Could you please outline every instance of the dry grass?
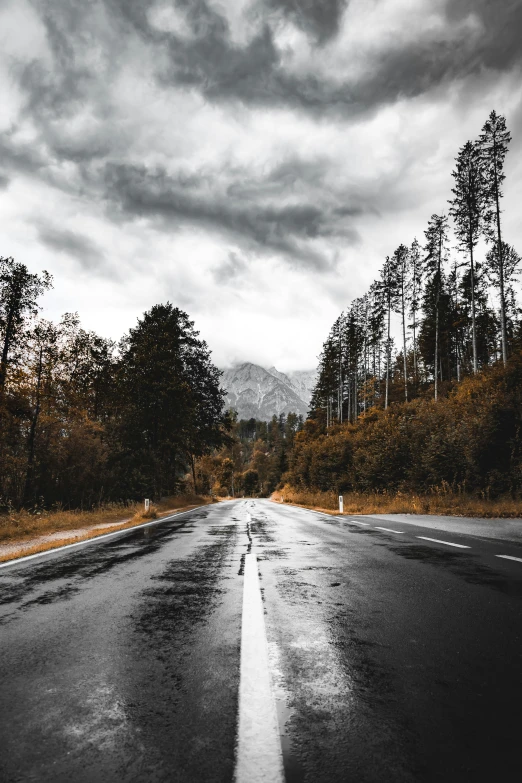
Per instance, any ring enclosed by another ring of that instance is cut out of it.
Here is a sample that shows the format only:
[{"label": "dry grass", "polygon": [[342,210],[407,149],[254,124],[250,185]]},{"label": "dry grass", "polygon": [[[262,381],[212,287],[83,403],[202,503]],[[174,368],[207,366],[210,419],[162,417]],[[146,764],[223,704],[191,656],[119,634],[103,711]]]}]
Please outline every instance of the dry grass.
[{"label": "dry grass", "polygon": [[[343,495],[344,514],[384,514],[405,513],[487,518],[522,518],[522,501],[505,498],[491,500],[445,491],[435,491],[430,494],[424,495],[402,494],[376,494],[348,493]],[[338,513],[338,495],[332,491],[328,492],[297,490],[287,485],[272,495],[273,500],[285,502],[330,513]]]},{"label": "dry grass", "polygon": [[[211,502],[209,498],[186,494],[168,498],[161,502],[152,506],[146,513],[142,504],[112,504],[90,511],[54,511],[32,514],[24,510],[0,516],[0,543],[8,550],[0,554],[0,562],[56,548],[135,526],[171,512],[186,510]],[[64,533],[63,537],[57,536],[60,531]]]}]

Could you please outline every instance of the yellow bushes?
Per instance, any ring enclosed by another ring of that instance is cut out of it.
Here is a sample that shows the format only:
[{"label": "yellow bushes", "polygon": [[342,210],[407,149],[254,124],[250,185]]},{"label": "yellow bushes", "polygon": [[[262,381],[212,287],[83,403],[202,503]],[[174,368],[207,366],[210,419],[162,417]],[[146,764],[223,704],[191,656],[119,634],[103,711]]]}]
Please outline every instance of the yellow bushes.
[{"label": "yellow bushes", "polygon": [[448,397],[437,400],[417,399],[408,403],[394,404],[387,410],[373,409],[354,424],[334,425],[326,435],[317,421],[307,421],[304,432],[297,435],[284,481],[301,492],[323,493],[320,503],[327,507],[329,497],[336,499],[338,494],[353,498],[354,506],[361,513],[367,497],[371,497],[371,508],[389,507],[393,497],[394,508],[413,512],[421,508],[433,513],[444,513],[443,508],[460,508],[468,496],[466,513],[474,513],[475,504],[481,515],[498,515],[496,510],[488,511],[490,501],[505,497],[498,514],[519,514],[522,494],[522,354],[511,358],[506,369],[500,366],[473,378],[467,378]]},{"label": "yellow bushes", "polygon": [[[522,500],[514,500],[507,498],[493,500],[447,491],[434,491],[430,494],[418,495],[398,492],[394,494],[378,493],[343,493],[344,514],[370,514],[403,513],[443,515],[489,518],[522,518]],[[275,492],[272,496],[273,500],[330,512],[338,512],[338,494],[332,491],[321,491],[301,490],[285,485],[282,489]]]}]

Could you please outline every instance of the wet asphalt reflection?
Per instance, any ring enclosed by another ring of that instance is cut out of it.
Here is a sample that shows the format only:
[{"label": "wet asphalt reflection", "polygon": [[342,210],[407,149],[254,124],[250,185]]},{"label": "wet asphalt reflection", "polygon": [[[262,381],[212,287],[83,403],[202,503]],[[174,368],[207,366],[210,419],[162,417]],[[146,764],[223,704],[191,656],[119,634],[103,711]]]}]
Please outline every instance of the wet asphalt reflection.
[{"label": "wet asphalt reflection", "polygon": [[257,558],[264,609],[270,666],[287,783],[351,782],[362,783],[510,780],[519,761],[520,705],[522,698],[522,564],[495,562],[479,548],[451,551],[406,535],[400,539],[372,527],[349,526],[346,521],[264,501],[245,500],[205,507],[170,521],[62,555],[54,555],[0,572],[0,742],[0,781],[233,781],[235,759],[244,556],[251,550]]},{"label": "wet asphalt reflection", "polygon": [[258,553],[277,698],[284,723],[287,783],[302,781],[333,781],[382,782],[511,780],[518,778],[520,720],[522,647],[522,569],[491,565],[488,551],[449,551],[434,545],[420,546],[410,537],[401,540],[368,527],[350,526],[343,520],[261,501],[256,503],[251,527]]},{"label": "wet asphalt reflection", "polygon": [[0,577],[1,653],[2,657],[0,729],[2,752],[0,767],[0,780],[85,781],[152,780],[156,781],[231,780],[233,774],[239,664],[241,581],[237,574],[245,534],[230,506],[202,508],[166,524],[135,531],[118,539],[4,571]]}]

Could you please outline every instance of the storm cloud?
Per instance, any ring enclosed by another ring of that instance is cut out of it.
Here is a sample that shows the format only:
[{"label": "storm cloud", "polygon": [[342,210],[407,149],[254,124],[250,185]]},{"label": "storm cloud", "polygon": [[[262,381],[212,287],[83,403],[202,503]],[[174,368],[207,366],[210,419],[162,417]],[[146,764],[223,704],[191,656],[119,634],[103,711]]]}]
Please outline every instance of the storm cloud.
[{"label": "storm cloud", "polygon": [[60,228],[48,224],[46,225],[41,225],[38,229],[39,238],[41,242],[52,250],[60,253],[64,253],[77,259],[84,268],[91,269],[103,269],[104,253],[93,240],[74,231]]}]

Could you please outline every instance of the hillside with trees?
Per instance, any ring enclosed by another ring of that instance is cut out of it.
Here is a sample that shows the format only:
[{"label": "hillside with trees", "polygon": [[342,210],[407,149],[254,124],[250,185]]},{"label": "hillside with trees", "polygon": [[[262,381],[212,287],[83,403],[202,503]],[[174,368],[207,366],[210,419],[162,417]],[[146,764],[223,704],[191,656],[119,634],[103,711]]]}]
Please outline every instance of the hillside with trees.
[{"label": "hillside with trees", "polygon": [[[516,299],[515,282],[520,269],[521,257],[503,238],[501,205],[505,160],[511,138],[503,118],[492,112],[476,141],[469,141],[459,150],[452,175],[454,186],[448,201],[448,213],[433,214],[425,226],[423,239],[400,245],[385,259],[377,279],[371,284],[367,293],[353,301],[334,323],[320,355],[319,378],[310,407],[315,417],[324,417],[326,427],[336,422],[353,421],[373,407],[387,408],[391,402],[407,401],[426,394],[436,399],[465,377],[500,361],[505,366],[521,330],[521,313]],[[392,318],[399,322],[399,340],[392,336]],[[479,242],[486,248],[483,257],[477,256]]]}]

